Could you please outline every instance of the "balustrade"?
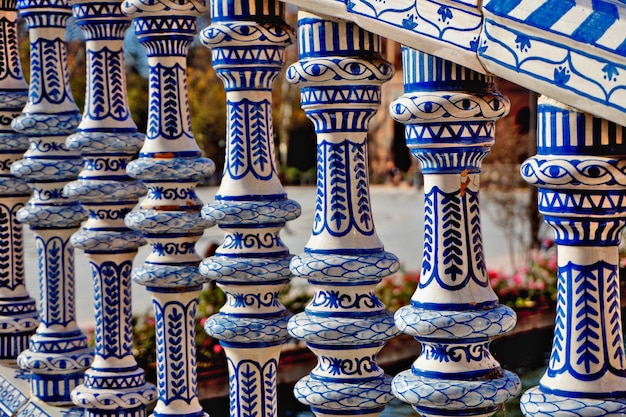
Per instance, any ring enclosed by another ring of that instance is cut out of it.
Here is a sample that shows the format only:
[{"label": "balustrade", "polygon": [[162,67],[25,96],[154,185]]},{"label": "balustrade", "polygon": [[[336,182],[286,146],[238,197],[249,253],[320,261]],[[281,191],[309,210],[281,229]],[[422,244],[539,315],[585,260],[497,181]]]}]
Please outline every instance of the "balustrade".
[{"label": "balustrade", "polygon": [[[213,66],[226,88],[227,127],[225,169],[215,201],[203,206],[194,187],[214,170],[213,162],[202,156],[193,135],[187,98],[186,57],[197,32],[197,18],[207,10],[203,0],[75,0],[74,17],[86,36],[87,86],[84,114],[80,114],[70,93],[64,36],[71,9],[64,0],[17,0],[30,33],[30,86],[24,82],[18,58],[16,1],[3,0],[0,10],[0,154],[0,360],[10,365],[17,360],[22,372],[0,364],[0,411],[8,415],[144,416],[155,399],[154,416],[205,416],[197,394],[195,343],[196,297],[203,284],[213,279],[227,295],[226,306],[205,322],[205,331],[223,345],[228,361],[230,415],[245,417],[278,415],[277,385],[279,354],[290,336],[303,340],[317,357],[317,366],[295,385],[295,396],[318,416],[347,415],[378,416],[396,395],[424,416],[490,416],[521,391],[519,377],[501,367],[489,351],[490,341],[515,327],[515,312],[501,305],[490,286],[483,252],[479,200],[480,167],[494,142],[494,123],[509,111],[509,101],[495,90],[494,76],[478,72],[496,50],[493,34],[481,35],[476,10],[462,6],[473,36],[451,35],[450,49],[437,53],[443,39],[425,44],[423,52],[403,47],[404,95],[391,104],[392,117],[405,124],[407,144],[420,163],[424,174],[425,226],[421,277],[410,304],[392,316],[374,293],[377,283],[400,268],[397,257],[385,251],[375,229],[369,195],[367,134],[369,122],[381,102],[381,85],[393,76],[393,66],[381,56],[379,35],[345,20],[318,15],[333,10],[300,11],[298,23],[299,61],[287,68],[287,80],[301,89],[301,104],[317,133],[317,184],[311,236],[302,254],[293,257],[279,235],[284,226],[300,215],[300,204],[289,199],[278,178],[274,148],[271,92],[294,34],[284,19],[285,4],[278,0],[212,0],[211,25],[200,33],[200,41],[212,50]],[[547,98],[539,103],[538,154],[524,163],[521,175],[539,189],[539,209],[555,232],[558,246],[558,293],[555,334],[548,368],[539,385],[522,395],[521,408],[527,416],[599,416],[626,412],[626,368],[620,310],[617,248],[624,223],[624,128]],[[149,72],[149,115],[146,135],[138,133],[127,106],[122,40],[132,17],[137,38],[147,51]],[[132,354],[130,276],[152,295],[156,321],[156,387],[147,383]],[[74,309],[74,245],[85,253],[91,267],[95,291],[95,358],[77,324]],[[422,343],[422,352],[411,368],[391,378],[377,364],[376,357],[387,341],[403,331]],[[18,221],[34,230],[39,262],[39,312],[24,285],[22,229]],[[307,279],[315,294],[304,312],[291,317],[277,297],[294,275]],[[361,3],[324,0],[350,19],[362,12],[368,30],[405,12],[376,17]],[[217,224],[226,236],[214,255],[202,261],[194,246],[207,228]],[[427,36],[432,18],[409,16],[389,34]],[[487,12],[503,18],[521,2],[487,2]],[[461,8],[450,9],[427,2],[443,28]],[[151,251],[141,266],[131,269],[138,248],[148,241]],[[605,69],[604,85],[618,81],[617,67]],[[527,53],[536,42],[520,38],[519,54]],[[593,2],[596,17],[607,13]],[[611,104],[610,118],[622,110]],[[309,2],[289,0],[305,9]]]},{"label": "balustrade", "polygon": [[197,17],[207,9],[202,1],[168,1],[147,2],[130,0],[124,3],[122,11],[133,18],[135,33],[147,51],[149,70],[149,118],[146,139],[137,159],[129,164],[127,174],[146,183],[148,191],[139,208],[126,216],[126,224],[132,229],[141,231],[150,244],[152,249],[144,264],[133,271],[134,280],[146,286],[153,299],[156,322],[156,364],[158,399],[154,412],[154,416],[181,415],[192,417],[205,415],[197,397],[197,379],[195,334],[196,298],[206,278],[197,271],[201,257],[195,252],[195,243],[212,223],[200,217],[202,204],[195,191],[196,183],[214,172],[214,163],[210,160],[202,157],[192,132],[187,93],[186,57],[197,30]]},{"label": "balustrade", "polygon": [[276,0],[217,0],[212,2],[212,24],[201,35],[202,42],[212,49],[213,66],[225,86],[227,106],[227,140],[224,171],[215,202],[203,208],[203,217],[219,226],[226,234],[214,256],[203,261],[199,269],[203,275],[216,281],[227,297],[225,307],[205,322],[206,333],[220,340],[227,357],[229,376],[230,415],[243,417],[256,415],[277,416],[277,392],[278,362],[281,349],[288,338],[287,329],[288,313],[279,300],[279,294],[292,277],[289,268],[290,254],[278,235],[286,222],[300,216],[300,206],[288,198],[278,178],[274,145],[272,110],[272,87],[284,64],[284,50],[293,40],[291,28],[283,21],[284,5]]},{"label": "balustrade", "polygon": [[144,142],[145,135],[138,133],[128,108],[124,74],[123,42],[130,20],[121,13],[119,1],[79,1],[72,3],[75,20],[86,36],[87,88],[84,114],[77,133],[66,140],[67,148],[83,153],[84,167],[77,180],[66,185],[64,191],[67,196],[78,198],[90,215],[81,230],[73,235],[71,241],[75,248],[82,249],[90,263],[94,281],[95,330],[95,358],[90,369],[85,372],[85,382],[72,392],[73,403],[86,408],[87,416],[146,416],[146,406],[156,400],[156,391],[153,385],[146,383],[143,370],[139,369],[132,353],[131,273],[133,260],[139,246],[146,244],[140,233],[126,228],[124,218],[136,205],[139,197],[145,195],[146,189],[140,181],[133,180],[126,175],[127,164]]},{"label": "balustrade", "polygon": [[29,373],[32,394],[39,399],[54,404],[71,404],[70,393],[83,379],[83,373],[93,359],[93,353],[87,344],[87,338],[76,324],[74,280],[74,250],[69,240],[87,214],[77,199],[63,194],[64,185],[77,177],[82,164],[81,155],[65,146],[66,137],[75,131],[81,118],[70,89],[65,40],[66,24],[71,15],[71,9],[65,1],[52,2],[33,0],[18,1],[18,8],[29,29],[30,43],[30,80],[28,100],[22,112],[12,123],[14,129],[29,137],[30,145],[22,160],[14,162],[11,167],[12,174],[27,181],[32,190],[32,196],[27,205],[17,213],[17,220],[30,225],[35,235],[38,254],[39,280],[39,310],[41,322],[30,342],[30,347],[18,356],[18,365]]},{"label": "balustrade", "polygon": [[23,76],[18,52],[17,1],[6,0],[0,4],[1,50],[5,51],[0,68],[0,149],[2,164],[0,172],[0,238],[4,242],[0,264],[0,342],[0,360],[14,363],[21,352],[28,348],[29,340],[39,324],[36,303],[28,294],[25,284],[25,268],[23,231],[22,226],[16,219],[17,211],[25,205],[29,198],[31,191],[25,180],[12,176],[10,172],[10,164],[21,158],[29,145],[28,137],[13,131],[10,124],[15,117],[19,116],[27,100],[28,88]]},{"label": "balustrade", "polygon": [[306,310],[289,320],[289,331],[292,336],[304,340],[317,357],[318,365],[295,385],[297,400],[309,406],[317,416],[344,415],[377,416],[391,399],[391,380],[376,363],[376,356],[387,340],[398,334],[392,316],[374,292],[376,284],[399,268],[399,259],[384,250],[375,230],[369,195],[367,144],[368,123],[380,104],[380,85],[393,76],[393,66],[380,56],[380,37],[349,23],[302,12],[298,19],[299,61],[290,67],[287,74],[288,81],[301,87],[301,104],[307,115],[313,121],[317,137],[317,188],[312,233],[303,253],[293,258],[291,268],[295,275],[306,278],[316,291]]},{"label": "balustrade", "polygon": [[396,312],[396,325],[422,343],[422,352],[410,370],[402,372],[394,378],[393,389],[398,398],[413,405],[420,414],[429,416],[460,415],[492,415],[505,402],[517,395],[522,387],[517,375],[501,368],[487,348],[491,339],[512,329],[516,321],[516,315],[510,308],[500,305],[490,285],[483,253],[479,205],[479,177],[482,161],[493,144],[495,121],[508,113],[509,101],[495,90],[493,77],[483,75],[448,61],[404,47],[403,58],[405,95],[395,100],[391,107],[393,117],[406,125],[406,143],[420,162],[424,176],[425,211],[424,251],[419,284],[410,304]]},{"label": "balustrade", "polygon": [[547,369],[538,386],[526,391],[521,400],[522,412],[528,416],[562,416],[575,414],[583,416],[617,415],[626,412],[626,360],[621,319],[620,289],[618,266],[620,234],[625,224],[624,215],[626,134],[622,127],[542,96],[538,104],[538,154],[525,162],[521,169],[524,180],[539,188],[539,210],[544,216],[544,221],[553,228],[558,249],[557,300],[554,338]]}]

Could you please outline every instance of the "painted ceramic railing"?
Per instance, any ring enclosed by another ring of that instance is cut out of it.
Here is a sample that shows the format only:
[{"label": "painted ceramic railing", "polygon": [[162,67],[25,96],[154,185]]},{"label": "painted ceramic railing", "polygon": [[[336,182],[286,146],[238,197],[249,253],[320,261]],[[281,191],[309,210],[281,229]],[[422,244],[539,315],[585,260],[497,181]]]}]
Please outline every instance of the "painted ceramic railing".
[{"label": "painted ceramic railing", "polygon": [[86,41],[87,70],[85,110],[77,133],[67,139],[67,148],[81,151],[85,164],[77,180],[66,185],[65,194],[79,199],[90,215],[81,230],[73,235],[71,241],[75,248],[82,249],[91,266],[94,284],[95,328],[95,358],[90,369],[85,372],[85,381],[71,393],[74,403],[85,408],[88,416],[142,417],[146,415],[146,407],[156,399],[156,391],[153,385],[146,383],[143,370],[138,367],[133,355],[131,280],[132,263],[139,246],[146,244],[140,233],[126,228],[124,218],[136,205],[139,197],[146,194],[144,184],[125,175],[127,164],[144,142],[145,135],[138,133],[129,111],[125,86],[125,71],[123,55],[123,40],[131,20],[121,13],[119,1],[77,1],[72,4],[75,22],[83,30]]},{"label": "painted ceramic railing", "polygon": [[500,305],[490,284],[483,252],[479,205],[479,176],[482,162],[494,142],[495,121],[509,113],[509,101],[495,90],[493,78],[436,57],[404,47],[403,54],[405,95],[395,100],[391,107],[393,117],[406,125],[406,143],[420,162],[424,176],[424,250],[419,285],[409,304],[396,312],[396,323],[401,330],[415,337],[422,345],[422,352],[410,370],[401,373],[394,378],[393,390],[398,398],[413,405],[420,414],[431,416],[447,416],[491,415],[520,392],[521,383],[516,375],[501,368],[488,349],[491,339],[512,329],[516,322],[515,313],[508,307]]},{"label": "painted ceramic railing", "polygon": [[[310,407],[317,416],[346,415],[378,416],[391,399],[391,380],[376,363],[376,356],[387,340],[398,334],[392,317],[375,293],[376,284],[399,268],[398,258],[384,250],[375,230],[369,195],[367,144],[367,133],[369,121],[380,105],[380,85],[393,77],[393,66],[380,56],[380,37],[352,24],[302,12],[298,21],[299,61],[288,68],[287,79],[301,88],[301,104],[317,133],[317,188],[312,233],[303,254],[296,256],[290,264],[294,274],[306,278],[316,291],[305,311],[290,319],[289,331],[292,336],[304,340],[319,360],[317,366],[294,386],[296,398]],[[321,39],[340,39],[345,42],[322,42]]]},{"label": "painted ceramic railing", "polygon": [[30,382],[33,395],[39,399],[54,404],[71,404],[70,393],[83,379],[83,373],[93,360],[93,353],[88,346],[86,337],[78,327],[76,321],[74,279],[74,250],[70,242],[71,236],[78,228],[87,215],[78,200],[63,194],[63,187],[68,181],[75,180],[83,164],[79,153],[64,146],[67,136],[75,131],[81,118],[70,89],[65,40],[66,24],[72,13],[69,5],[64,0],[52,1],[25,0],[18,2],[19,13],[25,18],[30,33],[30,81],[28,101],[21,115],[13,121],[13,128],[30,138],[30,146],[23,159],[12,164],[11,171],[15,176],[25,179],[33,190],[31,200],[17,213],[18,220],[29,225],[35,234],[38,255],[39,281],[39,309],[41,322],[30,342],[30,347],[18,356],[18,365],[30,374]]},{"label": "painted ceramic railing", "polygon": [[623,127],[543,97],[538,102],[538,154],[525,162],[521,169],[522,176],[531,184],[539,188],[539,209],[547,223],[554,229],[558,249],[557,300],[554,338],[547,369],[538,386],[526,391],[521,400],[521,409],[526,416],[563,415],[579,415],[583,416],[616,415],[626,413],[626,359],[621,319],[618,246],[621,232],[625,224],[626,146],[626,131]]},{"label": "painted ceramic railing", "polygon": [[284,49],[294,40],[292,31],[283,20],[284,5],[276,0],[215,0],[211,6],[212,24],[201,35],[202,42],[212,49],[213,66],[226,88],[227,140],[224,172],[215,202],[203,208],[203,217],[216,224],[226,233],[214,256],[202,261],[200,272],[216,282],[226,295],[226,303],[219,313],[207,319],[204,326],[209,335],[218,339],[227,356],[229,376],[230,416],[235,417],[257,416],[274,417],[278,416],[278,364],[281,348],[288,339],[287,329],[288,313],[279,300],[279,294],[291,278],[289,264],[291,257],[279,234],[286,222],[300,216],[300,206],[288,198],[279,180],[275,160],[272,109],[272,89],[274,81],[284,66]]},{"label": "painted ceramic railing", "polygon": [[12,120],[20,114],[27,100],[28,88],[22,73],[18,50],[17,15],[17,0],[4,0],[0,6],[0,30],[3,35],[0,39],[2,45],[0,49],[5,51],[0,69],[0,159],[2,164],[0,170],[0,239],[4,242],[0,264],[0,342],[0,360],[14,363],[18,355],[28,347],[29,340],[39,323],[36,303],[29,295],[25,286],[25,267],[23,233],[22,226],[16,219],[17,211],[23,207],[28,200],[31,191],[25,180],[14,177],[10,172],[10,164],[21,158],[29,145],[28,137],[13,131],[11,127]]},{"label": "painted ceramic railing", "polygon": [[[526,84],[532,73],[542,77],[535,85],[576,104],[592,78],[572,71],[583,61],[599,75],[598,89],[610,91],[584,100],[585,108],[603,104],[612,119],[622,114],[613,97],[619,96],[622,66],[605,61],[624,47],[607,50],[609,27],[624,8],[612,2],[594,1],[584,33],[572,33],[572,39],[603,49],[604,53],[580,61],[578,49],[546,76],[535,67],[546,55],[537,36],[512,38],[505,22],[513,12],[515,31],[548,16],[546,7],[566,2],[485,1],[483,18],[478,4],[450,0],[445,6],[421,0],[419,14],[402,16],[385,2],[322,0],[315,2],[292,0],[303,8],[322,3],[345,16],[363,15],[369,32],[351,22],[304,13],[299,18],[299,62],[288,68],[287,79],[301,88],[302,105],[319,135],[315,219],[305,253],[292,258],[278,235],[285,222],[299,216],[299,204],[288,199],[275,173],[270,93],[293,35],[283,19],[283,5],[275,0],[212,0],[212,24],[200,38],[213,52],[213,64],[227,91],[228,130],[225,174],[215,202],[203,207],[195,193],[196,182],[213,171],[213,163],[202,157],[192,134],[186,88],[186,54],[196,34],[196,19],[207,7],[202,1],[125,1],[120,12],[118,1],[74,1],[74,13],[87,38],[88,86],[83,122],[69,91],[64,35],[71,8],[63,0],[22,0],[18,7],[30,30],[31,72],[28,99],[17,56],[15,3],[4,1],[1,10],[3,38],[0,44],[0,148],[4,157],[0,193],[0,231],[11,258],[1,265],[0,310],[0,360],[18,360],[22,374],[1,366],[0,409],[7,415],[81,414],[83,409],[51,408],[45,404],[77,404],[95,416],[144,416],[147,404],[158,394],[154,416],[204,416],[196,390],[194,327],[196,296],[203,283],[214,278],[229,296],[226,307],[205,322],[207,332],[221,341],[229,361],[231,416],[277,416],[276,379],[278,356],[288,335],[305,340],[319,360],[316,368],[296,385],[296,396],[318,415],[378,415],[395,394],[425,416],[491,415],[520,391],[518,377],[500,367],[487,348],[490,340],[514,327],[515,315],[500,304],[489,286],[483,254],[478,202],[480,165],[494,141],[493,123],[508,111],[508,101],[494,89],[492,76],[483,74],[483,63],[495,73],[522,72]],[[539,385],[522,396],[522,410],[529,416],[598,416],[625,413],[626,371],[617,277],[617,245],[622,227],[624,130],[619,126],[547,99],[539,107],[539,153],[522,167],[523,177],[540,188],[540,209],[556,232],[559,254],[557,322],[549,367]],[[421,281],[410,305],[399,311],[394,320],[373,292],[378,281],[398,269],[398,259],[384,250],[374,228],[369,197],[366,136],[369,122],[380,103],[380,85],[392,76],[392,67],[380,56],[378,35],[404,35],[411,46],[424,45],[424,52],[404,48],[405,94],[392,104],[393,117],[406,124],[407,141],[425,173],[425,233]],[[150,242],[152,253],[131,275],[153,295],[157,338],[157,392],[145,381],[131,354],[129,267],[143,237]],[[150,109],[147,137],[137,133],[125,101],[122,38],[129,21],[121,12],[134,20],[135,33],[148,52]],[[85,374],[93,356],[75,322],[73,252],[69,239],[86,217],[84,208],[90,212],[86,224],[71,240],[91,261],[96,297],[95,362]],[[391,379],[376,363],[377,351],[401,330],[416,337],[424,347],[412,368]],[[29,224],[37,238],[40,287],[39,328],[33,302],[23,286],[21,230],[15,219]],[[316,294],[304,312],[290,319],[277,295],[293,274],[308,279]],[[215,256],[201,262],[194,245],[205,229],[217,223],[226,235]],[[542,30],[562,36],[559,13],[580,12],[581,6],[569,1]],[[526,60],[507,64],[503,42]],[[142,180],[148,196],[121,222],[143,192]],[[519,11],[544,5],[522,20]],[[21,389],[17,379],[28,378],[30,386]],[[393,19],[403,23],[385,33]],[[140,145],[139,158],[128,163]],[[31,200],[16,214],[31,191]]]},{"label": "painted ceramic railing", "polygon": [[197,32],[197,17],[207,9],[202,1],[170,1],[144,2],[140,0],[128,0],[123,5],[122,12],[133,18],[135,33],[147,51],[149,70],[149,115],[146,139],[137,159],[127,166],[129,175],[144,181],[149,192],[137,209],[126,216],[126,223],[130,228],[141,231],[153,249],[142,266],[133,271],[134,280],[145,286],[152,296],[156,321],[156,358],[158,401],[154,410],[154,416],[175,416],[197,417],[205,415],[197,397],[197,381],[195,331],[197,295],[206,279],[197,269],[201,258],[195,251],[195,243],[211,223],[200,216],[202,204],[195,192],[197,182],[214,172],[213,161],[202,157],[192,132],[187,93],[186,59],[189,47]]}]

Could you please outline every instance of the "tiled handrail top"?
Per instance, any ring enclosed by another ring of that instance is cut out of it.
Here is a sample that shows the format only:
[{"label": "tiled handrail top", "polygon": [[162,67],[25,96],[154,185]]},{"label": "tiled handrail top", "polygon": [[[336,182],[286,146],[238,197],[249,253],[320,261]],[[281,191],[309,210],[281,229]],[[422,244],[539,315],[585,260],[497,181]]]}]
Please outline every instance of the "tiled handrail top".
[{"label": "tiled handrail top", "polygon": [[280,0],[304,10],[315,12],[323,9],[328,15],[355,22],[363,28],[413,48],[451,61],[479,72],[488,72],[574,107],[622,125],[626,116],[626,3],[622,0],[597,0],[590,6],[587,0],[486,0],[482,2],[467,0],[447,0],[440,2],[425,0],[408,0],[393,3],[368,0],[354,0],[347,2],[340,0]]}]

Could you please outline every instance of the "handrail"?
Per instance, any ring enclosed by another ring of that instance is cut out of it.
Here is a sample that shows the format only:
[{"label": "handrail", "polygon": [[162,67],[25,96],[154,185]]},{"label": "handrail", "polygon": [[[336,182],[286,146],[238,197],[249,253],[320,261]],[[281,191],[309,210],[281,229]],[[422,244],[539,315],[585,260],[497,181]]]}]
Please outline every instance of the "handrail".
[{"label": "handrail", "polygon": [[412,48],[456,63],[482,73],[489,73],[584,111],[620,124],[626,124],[626,3],[612,0],[599,0],[591,3],[585,0],[487,0],[483,2],[455,0],[436,2],[428,0],[408,0],[389,2],[365,0],[317,0],[280,0],[308,11],[318,12],[322,10],[329,15],[354,22],[363,28]]}]

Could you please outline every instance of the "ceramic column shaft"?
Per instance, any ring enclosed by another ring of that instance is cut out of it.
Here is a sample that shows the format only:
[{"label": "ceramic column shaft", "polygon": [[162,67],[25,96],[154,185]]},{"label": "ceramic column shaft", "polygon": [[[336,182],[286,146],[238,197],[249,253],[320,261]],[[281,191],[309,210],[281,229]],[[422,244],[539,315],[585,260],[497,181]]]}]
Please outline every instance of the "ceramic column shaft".
[{"label": "ceramic column shaft", "polygon": [[119,1],[80,1],[72,3],[75,20],[86,36],[87,88],[84,114],[77,133],[66,139],[67,147],[82,152],[85,164],[77,180],[64,186],[66,195],[79,198],[90,215],[82,229],[73,235],[71,241],[75,248],[82,249],[90,262],[94,283],[95,329],[96,354],[92,367],[85,372],[85,382],[72,392],[73,403],[86,408],[86,416],[108,416],[141,417],[146,415],[146,405],[157,399],[154,385],[146,383],[143,370],[139,369],[133,356],[131,278],[132,263],[138,248],[145,243],[140,233],[127,228],[124,223],[124,216],[131,211],[146,190],[141,182],[133,180],[126,175],[126,166],[142,145],[145,135],[138,133],[128,108],[123,53],[124,34],[131,21],[121,13]]},{"label": "ceramic column shaft", "polygon": [[192,132],[187,93],[186,59],[189,47],[196,34],[196,18],[205,11],[205,3],[198,1],[174,1],[164,0],[152,2],[130,0],[123,3],[122,12],[133,18],[135,32],[147,52],[149,69],[149,108],[147,136],[138,158],[129,164],[127,174],[146,183],[149,192],[138,208],[126,216],[126,223],[131,229],[141,231],[153,249],[144,264],[133,271],[133,280],[147,287],[152,296],[156,319],[157,381],[158,399],[154,412],[155,416],[183,415],[189,417],[205,415],[197,397],[197,381],[195,335],[196,297],[206,278],[197,272],[201,257],[195,252],[195,244],[206,228],[213,225],[199,216],[202,204],[195,192],[197,181],[213,173],[214,167],[213,161],[202,157]]},{"label": "ceramic column shaft", "polygon": [[538,154],[522,164],[521,173],[525,180],[539,189],[538,205],[544,219],[554,230],[557,246],[557,299],[555,329],[548,367],[538,386],[526,391],[521,400],[522,412],[528,416],[594,416],[617,415],[626,413],[626,360],[621,315],[618,247],[626,216],[624,187],[626,183],[626,131],[623,127],[580,111],[548,98],[540,97],[538,104]]},{"label": "ceramic column shaft", "polygon": [[0,26],[3,55],[0,71],[0,238],[3,243],[2,255],[0,259],[0,332],[0,359],[14,362],[19,354],[28,348],[29,339],[39,324],[36,302],[28,294],[25,284],[23,233],[22,225],[16,221],[17,211],[25,205],[29,198],[31,191],[25,180],[14,177],[10,172],[10,165],[22,157],[29,145],[28,137],[13,131],[11,127],[12,120],[20,114],[27,100],[28,88],[23,76],[18,51],[17,12],[17,0],[5,0],[0,3]]},{"label": "ceramic column shaft", "polygon": [[212,2],[212,25],[202,32],[201,41],[212,49],[213,67],[225,85],[227,100],[227,141],[224,173],[215,201],[204,208],[203,217],[219,225],[226,235],[214,256],[203,261],[199,271],[216,282],[227,296],[226,306],[205,322],[206,333],[220,340],[227,357],[230,376],[230,416],[264,415],[269,417],[278,415],[277,380],[278,362],[281,348],[288,338],[287,329],[288,313],[277,297],[292,276],[289,269],[290,253],[278,235],[286,222],[300,216],[300,206],[288,198],[278,178],[275,160],[272,109],[272,89],[276,78],[284,66],[284,49],[294,40],[291,28],[283,21],[284,5],[276,0],[245,0],[227,1],[217,0]]},{"label": "ceramic column shaft", "polygon": [[34,232],[38,254],[40,297],[40,325],[30,341],[30,348],[18,356],[18,366],[31,372],[30,379],[33,396],[53,404],[71,403],[70,391],[82,382],[84,371],[93,360],[93,352],[88,348],[86,338],[76,324],[74,280],[74,251],[69,239],[87,215],[78,201],[63,194],[63,185],[77,177],[82,164],[80,155],[64,146],[67,136],[75,131],[81,117],[75,104],[70,90],[65,43],[65,26],[71,14],[70,6],[62,1],[52,3],[35,0],[18,1],[18,8],[29,29],[30,45],[30,80],[28,101],[21,115],[11,123],[15,130],[29,137],[30,145],[22,160],[13,163],[10,170],[15,176],[25,179],[32,189],[32,196],[27,205],[18,212],[18,220],[29,225]]},{"label": "ceramic column shaft", "polygon": [[502,404],[518,394],[521,387],[519,378],[513,373],[503,370],[487,349],[491,339],[512,329],[516,321],[515,314],[510,308],[500,305],[489,283],[483,252],[479,211],[479,175],[482,162],[494,140],[495,120],[508,114],[509,102],[494,89],[493,77],[483,75],[450,62],[404,47],[403,52],[405,94],[393,102],[390,109],[394,119],[405,124],[407,145],[420,162],[424,175],[425,217],[424,251],[419,284],[410,304],[395,313],[396,324],[402,331],[415,337],[422,345],[422,352],[410,369],[394,377],[393,390],[398,398],[412,405],[423,416],[480,415],[488,416],[496,412]]},{"label": "ceramic column shaft", "polygon": [[317,135],[317,189],[312,233],[303,254],[295,257],[290,264],[293,273],[308,280],[315,290],[314,298],[304,311],[289,320],[289,331],[292,336],[304,340],[318,358],[318,363],[311,373],[296,384],[295,393],[299,401],[310,406],[316,416],[346,415],[377,416],[391,399],[391,380],[376,363],[376,356],[387,340],[398,334],[391,315],[374,292],[377,282],[399,269],[398,259],[385,251],[375,231],[369,197],[367,157],[367,135],[368,123],[380,104],[380,85],[393,77],[393,66],[380,57],[380,37],[347,22],[301,13],[298,21],[299,62],[288,68],[287,79],[301,88],[301,105],[314,124]]}]

